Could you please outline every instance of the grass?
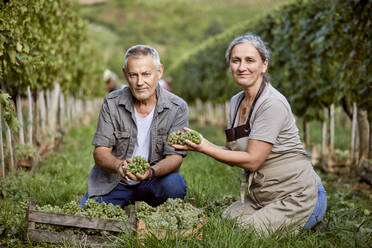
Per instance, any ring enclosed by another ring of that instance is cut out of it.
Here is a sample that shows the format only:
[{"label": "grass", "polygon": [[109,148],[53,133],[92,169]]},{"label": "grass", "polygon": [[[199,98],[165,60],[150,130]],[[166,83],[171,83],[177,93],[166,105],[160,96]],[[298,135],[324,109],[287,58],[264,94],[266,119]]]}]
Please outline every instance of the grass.
[{"label": "grass", "polygon": [[[372,240],[372,208],[370,203],[372,199],[371,188],[363,184],[359,184],[358,179],[350,175],[320,174],[327,191],[328,207],[323,223],[323,231],[311,231],[296,233],[277,233],[267,237],[263,237],[250,230],[244,230],[238,227],[233,221],[221,220],[220,216],[222,209],[221,201],[226,194],[237,198],[239,193],[237,177],[242,170],[224,165],[204,155],[196,153],[189,153],[185,159],[180,172],[185,178],[188,188],[187,198],[195,198],[197,207],[203,208],[208,217],[208,222],[202,227],[203,239],[193,237],[189,239],[177,238],[168,238],[160,240],[155,236],[148,237],[144,242],[145,247],[283,247],[370,247]],[[72,200],[80,200],[86,189],[86,180],[93,163],[92,154],[93,148],[91,142],[95,129],[95,124],[70,131],[65,137],[61,149],[44,159],[40,168],[34,175],[26,171],[19,171],[14,175],[1,179],[0,190],[2,198],[0,202],[0,246],[11,247],[57,247],[46,243],[35,243],[22,241],[26,227],[25,218],[25,209],[28,197],[34,197],[39,204],[61,205]],[[222,130],[213,127],[191,126],[210,140],[221,145],[225,142]],[[112,247],[143,247],[135,235],[123,234]],[[67,244],[60,247],[69,247]]]}]

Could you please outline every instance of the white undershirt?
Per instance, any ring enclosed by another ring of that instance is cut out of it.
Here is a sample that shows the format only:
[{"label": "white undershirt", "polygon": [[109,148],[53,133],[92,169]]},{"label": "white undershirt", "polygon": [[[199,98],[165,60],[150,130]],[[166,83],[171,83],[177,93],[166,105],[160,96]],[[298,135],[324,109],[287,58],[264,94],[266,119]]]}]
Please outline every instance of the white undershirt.
[{"label": "white undershirt", "polygon": [[[150,113],[150,114],[143,118],[139,116],[139,115],[135,108],[135,117],[137,125],[137,139],[132,157],[136,156],[140,156],[144,158],[148,161],[150,146],[150,129],[153,118],[155,106]],[[126,177],[126,181],[121,182],[122,184],[127,185],[135,185],[141,183],[138,181],[134,181]]]},{"label": "white undershirt", "polygon": [[136,156],[140,156],[146,159],[147,160],[149,159],[150,141],[150,129],[153,118],[155,106],[152,110],[146,117],[142,118],[138,113],[136,109],[135,110],[135,115],[137,126],[138,133],[137,136],[137,140],[134,149],[133,155],[132,157]]}]

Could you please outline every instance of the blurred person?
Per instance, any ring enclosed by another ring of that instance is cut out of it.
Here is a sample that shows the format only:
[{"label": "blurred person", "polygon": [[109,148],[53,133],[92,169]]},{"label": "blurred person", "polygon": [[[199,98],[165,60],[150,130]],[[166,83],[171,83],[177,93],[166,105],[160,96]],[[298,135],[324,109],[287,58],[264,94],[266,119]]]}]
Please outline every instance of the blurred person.
[{"label": "blurred person", "polygon": [[[322,220],[326,210],[326,193],[319,177],[314,170],[308,155],[301,142],[293,113],[287,99],[271,85],[267,71],[269,60],[269,51],[260,37],[252,34],[247,34],[234,39],[229,46],[225,55],[234,81],[242,87],[242,91],[231,97],[226,136],[226,143],[224,147],[218,146],[203,138],[199,145],[187,140],[185,145],[173,145],[177,150],[192,151],[197,151],[210,156],[221,162],[244,169],[244,173],[240,179],[241,185],[241,199],[235,202],[223,212],[222,218],[234,218],[242,227],[252,227],[256,230],[266,234],[280,230],[295,228],[295,230],[312,228]],[[191,130],[185,127],[185,131]]]},{"label": "blurred person", "polygon": [[171,79],[169,78],[163,78],[165,79],[160,79],[159,82],[160,86],[161,86],[165,89],[169,91],[171,91],[172,90],[170,85],[171,81]]},{"label": "blurred person", "polygon": [[111,71],[107,69],[104,72],[104,79],[106,87],[106,91],[109,93],[120,88],[119,87],[117,84],[117,79],[118,81],[116,74]]},{"label": "blurred person", "polygon": [[116,84],[115,81],[110,78],[107,80],[106,81],[106,91],[109,93],[113,91],[118,89],[119,88]]},{"label": "blurred person", "polygon": [[[80,203],[83,207],[87,199],[92,198],[99,202],[111,203],[123,207],[136,201],[144,201],[152,206],[160,205],[169,198],[179,198],[183,199],[186,194],[186,184],[184,179],[178,172],[186,152],[178,151],[168,145],[167,138],[170,133],[188,125],[188,107],[185,101],[179,97],[163,89],[158,82],[163,73],[163,66],[160,62],[159,53],[153,48],[146,45],[136,45],[126,50],[123,73],[128,85],[110,93],[105,97],[101,108],[96,132],[92,143],[95,147],[93,155],[95,163],[88,177],[87,191]],[[126,170],[128,163],[133,156],[141,156],[149,162],[150,167],[143,175],[139,174],[134,175]]]}]

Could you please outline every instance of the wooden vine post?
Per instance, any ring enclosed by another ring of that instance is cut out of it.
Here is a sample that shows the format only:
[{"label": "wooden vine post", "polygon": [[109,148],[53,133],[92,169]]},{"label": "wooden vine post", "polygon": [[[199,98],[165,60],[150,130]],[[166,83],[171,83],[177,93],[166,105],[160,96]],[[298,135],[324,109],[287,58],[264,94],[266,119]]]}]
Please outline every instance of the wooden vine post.
[{"label": "wooden vine post", "polygon": [[51,95],[52,99],[51,100],[51,106],[49,106],[51,112],[50,113],[51,117],[50,121],[51,119],[50,127],[51,125],[51,130],[56,131],[57,127],[57,116],[59,99],[60,91],[60,87],[59,83],[55,82],[54,84],[54,88]]},{"label": "wooden vine post", "polygon": [[227,124],[228,117],[229,113],[230,105],[229,101],[225,101],[224,106],[225,106],[224,108],[225,114],[224,119],[225,117],[225,123]]},{"label": "wooden vine post", "polygon": [[332,158],[333,155],[334,149],[334,143],[335,125],[335,115],[334,104],[331,104],[330,109],[330,137],[329,152]]},{"label": "wooden vine post", "polygon": [[10,170],[16,169],[15,168],[15,164],[13,151],[12,140],[12,136],[11,131],[7,123],[4,120],[4,125],[6,130],[5,132],[6,136],[7,148],[9,154]]},{"label": "wooden vine post", "polygon": [[67,95],[66,105],[67,115],[67,123],[69,127],[72,125],[72,99],[71,95]]},{"label": "wooden vine post", "polygon": [[23,129],[24,125],[22,111],[22,105],[21,100],[22,102],[21,96],[18,94],[17,93],[16,100],[16,108],[18,121],[20,122],[19,135],[19,141],[21,145],[23,145],[25,144],[24,131]]},{"label": "wooden vine post", "polygon": [[30,87],[29,85],[27,88],[28,107],[28,120],[27,124],[28,136],[28,144],[32,145],[33,143],[33,118],[32,101],[32,97]]},{"label": "wooden vine post", "polygon": [[34,110],[35,114],[34,119],[34,127],[33,132],[34,142],[37,146],[40,142],[40,113],[39,104],[38,93],[36,93],[34,99],[33,97],[34,106]]},{"label": "wooden vine post", "polygon": [[356,160],[355,151],[356,151],[357,131],[357,106],[355,102],[353,103],[352,120],[351,138],[351,153],[350,151],[351,157],[351,164],[355,164]]},{"label": "wooden vine post", "polygon": [[310,148],[310,128],[307,121],[304,118],[303,120],[303,130],[304,136],[305,148]]},{"label": "wooden vine post", "polygon": [[3,119],[2,116],[2,109],[0,104],[0,157],[1,155],[0,162],[1,168],[0,173],[0,177],[4,177],[5,175],[5,168],[4,153],[3,140],[2,129],[3,131],[2,126]]},{"label": "wooden vine post", "polygon": [[38,102],[40,114],[39,124],[40,122],[41,135],[43,136],[45,134],[46,122],[46,108],[45,101],[44,92],[43,90],[39,92],[38,93]]},{"label": "wooden vine post", "polygon": [[323,113],[324,119],[322,123],[322,157],[323,161],[322,162],[326,164],[328,162],[326,158],[327,152],[327,117],[327,108],[323,108]]},{"label": "wooden vine post", "polygon": [[329,130],[330,134],[329,135],[328,154],[328,169],[329,171],[333,171],[333,168],[335,164],[334,155],[333,157],[334,151],[334,130],[335,126],[334,109],[334,104],[331,104],[329,110]]},{"label": "wooden vine post", "polygon": [[60,98],[60,106],[59,115],[60,113],[59,119],[59,123],[61,128],[64,129],[65,129],[65,114],[66,110],[65,109],[65,104],[64,95],[61,91]]}]

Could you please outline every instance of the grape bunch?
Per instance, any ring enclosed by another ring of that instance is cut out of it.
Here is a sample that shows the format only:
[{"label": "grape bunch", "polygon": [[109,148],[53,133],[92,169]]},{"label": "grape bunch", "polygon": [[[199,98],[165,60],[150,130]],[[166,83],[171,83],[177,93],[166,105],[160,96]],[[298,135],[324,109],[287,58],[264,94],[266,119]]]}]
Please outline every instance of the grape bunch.
[{"label": "grape bunch", "polygon": [[186,139],[191,141],[196,144],[200,144],[202,139],[201,134],[196,131],[193,130],[189,132],[184,133],[186,134]]},{"label": "grape bunch", "polygon": [[146,202],[141,202],[137,213],[137,218],[143,220],[146,224],[147,228],[152,229],[167,229],[171,230],[184,229],[191,229],[197,226],[198,222],[202,216],[202,210],[199,209],[193,206],[189,203],[187,203],[180,199],[173,199],[169,198],[166,202],[162,204],[157,207],[150,207]]},{"label": "grape bunch", "polygon": [[171,145],[176,144],[183,145],[185,144],[185,140],[189,140],[196,144],[200,144],[202,139],[201,134],[196,131],[193,130],[188,132],[176,131],[172,132],[168,137],[168,144]]},{"label": "grape bunch", "polygon": [[[128,222],[128,217],[125,212],[120,206],[111,204],[106,204],[105,202],[99,203],[92,199],[88,199],[86,202],[85,207],[80,206],[78,202],[74,201],[67,203],[62,207],[57,206],[53,206],[49,204],[42,206],[36,205],[36,210],[50,212],[50,213],[67,214],[79,216],[92,217],[96,218],[118,220],[124,223]],[[104,234],[105,231],[99,230],[94,230],[83,228],[77,228],[69,227],[67,230],[75,234],[82,234],[97,235]],[[38,223],[36,228],[56,232],[66,231],[66,228],[63,226],[52,225],[46,224],[40,224]]]},{"label": "grape bunch", "polygon": [[126,169],[127,172],[131,172],[134,176],[135,175],[138,173],[142,175],[143,175],[150,166],[146,159],[140,156],[134,156],[131,163],[129,163]]},{"label": "grape bunch", "polygon": [[80,216],[93,217],[97,218],[118,220],[124,222],[128,221],[128,217],[123,209],[119,205],[107,204],[105,202],[99,203],[92,199],[88,199],[86,202],[85,207],[80,206],[78,202],[74,201],[67,203],[62,207],[49,205],[51,204],[42,206],[36,205],[36,210],[49,212],[54,213],[63,214],[67,214]]}]

